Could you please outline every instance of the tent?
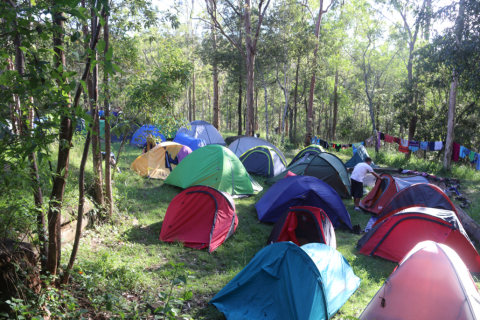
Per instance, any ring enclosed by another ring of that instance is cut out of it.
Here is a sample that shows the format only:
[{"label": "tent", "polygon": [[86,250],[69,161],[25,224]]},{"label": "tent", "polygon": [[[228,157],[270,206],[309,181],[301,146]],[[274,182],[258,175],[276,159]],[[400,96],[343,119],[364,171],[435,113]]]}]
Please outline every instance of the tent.
[{"label": "tent", "polygon": [[385,206],[394,195],[405,188],[414,184],[420,183],[424,183],[428,184],[430,182],[425,178],[420,176],[408,177],[395,177],[385,173],[380,175],[384,180],[377,179],[375,185],[360,203],[360,208],[374,214],[380,214]]},{"label": "tent", "polygon": [[207,186],[195,186],[186,189],[172,199],[167,209],[160,233],[160,240],[171,243],[177,241],[182,242],[184,246],[197,249],[209,248],[209,252],[213,252],[234,233],[238,224],[238,218],[235,212],[235,206],[232,197],[228,194]]},{"label": "tent", "polygon": [[180,150],[177,155],[178,159],[179,164],[185,157],[191,153],[192,153],[192,150],[187,146],[182,146]]},{"label": "tent", "polygon": [[251,174],[261,175],[263,176],[272,177],[280,173],[284,170],[286,164],[281,155],[278,154],[275,149],[267,146],[258,146],[250,149],[240,156],[240,159],[244,166],[247,171]]},{"label": "tent", "polygon": [[453,211],[458,217],[458,213],[455,206],[444,192],[438,187],[432,184],[415,184],[401,190],[390,199],[378,216],[377,224],[382,220],[398,212],[410,207],[425,207],[441,209]]},{"label": "tent", "polygon": [[412,320],[437,319],[456,319],[461,320],[480,319],[480,294],[467,268],[456,252],[447,246],[430,241],[426,241],[418,244],[409,252],[372,299],[359,318],[365,320],[407,319]]},{"label": "tent", "polygon": [[417,243],[428,240],[444,244],[455,250],[465,263],[470,270],[474,272],[480,272],[480,257],[468,237],[461,223],[458,219],[454,212],[446,210],[421,207],[413,207],[398,212],[376,225],[358,241],[358,248],[361,254],[372,256],[378,256],[392,261],[399,262]]},{"label": "tent", "polygon": [[149,151],[141,155],[131,164],[130,169],[136,172],[140,175],[155,179],[165,179],[173,170],[178,162],[177,156],[183,146],[174,142],[162,142]]},{"label": "tent", "polygon": [[85,120],[82,118],[76,118],[76,123],[75,132],[82,133],[80,134],[85,134],[86,132],[86,127]]},{"label": "tent", "polygon": [[[349,161],[345,163],[346,168],[351,168],[355,167],[358,163],[365,162],[365,158],[370,156],[369,155],[366,149],[363,145],[360,145],[357,149],[357,150]],[[373,163],[373,160],[370,166],[373,168],[378,168],[378,166]]]},{"label": "tent", "polygon": [[143,146],[146,142],[146,138],[150,135],[158,139],[161,139],[161,141],[166,141],[166,139],[159,131],[155,126],[151,125],[143,125],[143,126],[137,129],[133,135],[130,141],[131,146],[143,147]]},{"label": "tent", "polygon": [[349,228],[352,228],[350,217],[343,202],[337,193],[331,186],[315,177],[305,176],[294,176],[282,179],[268,189],[261,199],[255,205],[259,220],[266,222],[276,222],[290,207],[299,206],[312,206],[322,209],[330,219],[335,228],[341,226],[342,222]]},{"label": "tent", "polygon": [[185,133],[177,133],[173,141],[180,144],[187,146],[193,151],[206,145],[207,145],[204,139],[196,138],[190,136]]},{"label": "tent", "polygon": [[334,229],[330,220],[323,210],[314,207],[304,206],[298,206],[296,207],[292,207],[283,214],[276,223],[268,239],[267,244],[286,241],[290,241],[298,245],[303,245],[309,243],[323,243],[336,249],[336,239]]},{"label": "tent", "polygon": [[264,182],[267,184],[272,184],[284,178],[289,171],[297,175],[312,176],[328,183],[339,195],[342,199],[350,199],[350,180],[345,166],[341,160],[336,156],[330,153],[319,153],[315,154],[306,155],[294,164],[286,168],[285,171],[270,179]]},{"label": "tent", "polygon": [[130,124],[124,123],[120,123],[111,129],[111,142],[122,142],[125,134],[126,134],[126,136],[125,141],[129,142],[132,138],[133,134],[136,132],[139,127],[138,125],[132,122],[128,123]]},{"label": "tent", "polygon": [[310,145],[306,147],[298,152],[291,161],[288,165],[289,167],[300,159],[303,158],[308,155],[315,155],[324,152],[326,152],[321,146],[317,145]]},{"label": "tent", "polygon": [[177,133],[185,133],[191,137],[203,139],[207,145],[214,144],[218,144],[223,146],[227,146],[223,138],[219,132],[214,126],[207,122],[200,120],[190,122],[190,129],[183,127],[178,129]]},{"label": "tent", "polygon": [[99,120],[99,125],[100,139],[104,139],[105,137],[105,120]]},{"label": "tent", "polygon": [[252,148],[259,146],[267,146],[274,149],[282,158],[284,162],[286,162],[285,158],[282,152],[275,146],[269,142],[263,139],[254,137],[243,137],[238,139],[231,143],[228,147],[233,153],[239,157],[244,153]]},{"label": "tent", "polygon": [[208,145],[193,152],[181,162],[165,181],[166,184],[174,185],[183,188],[185,188],[196,185],[206,185],[233,195],[250,195],[259,190],[255,190],[250,177],[240,160],[228,149],[219,145]]},{"label": "tent", "polygon": [[290,242],[281,242],[267,246],[257,253],[247,266],[228,283],[210,302],[223,312],[227,320],[254,319],[270,320],[277,319],[302,320],[319,320],[331,318],[343,305],[359,286],[360,280],[354,273],[347,261],[338,251],[324,244],[312,243],[300,247]]}]

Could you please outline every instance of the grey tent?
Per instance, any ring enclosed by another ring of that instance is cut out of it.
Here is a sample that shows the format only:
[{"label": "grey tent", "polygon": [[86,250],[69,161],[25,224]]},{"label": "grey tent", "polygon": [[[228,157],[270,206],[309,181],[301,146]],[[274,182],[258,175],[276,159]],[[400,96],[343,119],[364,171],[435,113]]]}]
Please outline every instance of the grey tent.
[{"label": "grey tent", "polygon": [[207,122],[202,120],[198,120],[190,123],[190,129],[183,127],[177,130],[177,134],[182,132],[190,136],[195,138],[202,139],[206,142],[207,145],[216,144],[226,146],[226,144],[223,138],[219,132],[214,126]]},{"label": "grey tent", "polygon": [[230,144],[228,148],[236,155],[240,158],[242,154],[255,147],[260,146],[266,146],[274,149],[278,155],[282,158],[284,162],[286,162],[285,157],[281,151],[275,146],[269,142],[263,139],[254,137],[243,137],[236,140]]},{"label": "grey tent", "polygon": [[[355,167],[358,163],[364,162],[366,157],[369,157],[368,153],[366,149],[363,145],[360,145],[357,149],[356,153],[355,153],[349,161],[345,163],[346,168],[351,168]],[[372,162],[371,165],[372,168],[377,168],[379,167]]]},{"label": "grey tent", "polygon": [[345,166],[339,158],[333,154],[329,153],[320,153],[315,155],[311,154],[305,156],[292,165],[288,166],[285,171],[272,178],[265,181],[265,183],[271,185],[284,178],[289,171],[297,175],[311,176],[316,177],[330,185],[339,195],[342,199],[350,199],[350,180]]},{"label": "grey tent", "polygon": [[286,164],[279,154],[273,148],[266,146],[258,146],[249,150],[241,155],[240,159],[248,173],[253,174],[260,175],[268,177],[273,177],[278,174],[285,170]]}]

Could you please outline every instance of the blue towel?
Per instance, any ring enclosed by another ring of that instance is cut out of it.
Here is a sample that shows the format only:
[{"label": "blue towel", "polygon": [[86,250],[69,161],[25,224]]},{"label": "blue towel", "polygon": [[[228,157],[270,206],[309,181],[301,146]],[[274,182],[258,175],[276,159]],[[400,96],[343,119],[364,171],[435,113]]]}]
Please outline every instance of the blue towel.
[{"label": "blue towel", "polygon": [[428,142],[420,142],[420,149],[423,150],[428,150],[429,148]]}]

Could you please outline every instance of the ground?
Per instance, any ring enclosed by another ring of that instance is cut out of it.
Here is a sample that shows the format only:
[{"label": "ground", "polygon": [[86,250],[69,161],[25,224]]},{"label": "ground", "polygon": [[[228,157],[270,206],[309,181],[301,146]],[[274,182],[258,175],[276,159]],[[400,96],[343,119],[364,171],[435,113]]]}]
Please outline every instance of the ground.
[{"label": "ground", "polygon": [[[141,153],[141,149],[126,146],[125,154],[119,158],[122,173],[115,176],[117,215],[113,224],[99,224],[83,233],[72,288],[80,302],[73,308],[82,309],[92,318],[118,317],[138,315],[145,319],[145,305],[159,303],[158,293],[167,291],[172,279],[170,262],[183,263],[186,270],[194,276],[188,284],[193,292],[193,297],[183,305],[182,313],[190,315],[193,319],[224,319],[224,315],[208,304],[210,299],[244,268],[256,253],[265,246],[273,225],[258,222],[254,205],[263,195],[268,187],[264,185],[261,177],[254,178],[265,187],[263,191],[249,198],[235,200],[239,222],[236,234],[211,254],[206,250],[189,249],[179,244],[169,244],[158,241],[164,215],[170,201],[182,189],[164,184],[162,180],[146,179],[129,170],[130,163]],[[361,286],[332,319],[350,319],[358,317],[397,264],[386,260],[359,255],[355,245],[362,235],[356,235],[344,230],[336,230],[337,248],[349,262],[354,272],[361,280]],[[469,174],[467,168],[459,174],[472,205],[467,212],[479,222],[478,191],[477,185],[478,175]],[[363,229],[370,216],[353,210],[353,201],[344,200],[353,224],[359,224]],[[287,163],[299,149],[285,147]],[[63,262],[66,263],[72,245],[68,244],[64,247]],[[344,162],[351,157],[347,152],[336,153]],[[173,290],[176,296],[181,296],[185,288]],[[114,144],[114,148],[118,148],[120,144]]]}]

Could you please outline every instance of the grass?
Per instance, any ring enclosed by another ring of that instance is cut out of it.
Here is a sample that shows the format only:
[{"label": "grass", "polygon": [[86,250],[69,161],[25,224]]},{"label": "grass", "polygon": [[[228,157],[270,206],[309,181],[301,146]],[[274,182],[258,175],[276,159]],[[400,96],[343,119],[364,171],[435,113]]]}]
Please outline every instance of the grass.
[{"label": "grass", "polygon": [[[115,199],[118,210],[113,223],[97,225],[83,233],[71,290],[77,298],[77,308],[87,308],[92,318],[100,317],[103,312],[120,318],[122,313],[132,317],[139,312],[144,312],[145,304],[158,302],[157,292],[166,290],[169,284],[169,262],[185,264],[186,269],[196,276],[190,284],[194,294],[192,300],[185,304],[183,312],[195,319],[224,319],[224,315],[208,304],[209,300],[246,266],[255,254],[264,247],[273,225],[258,222],[254,205],[263,195],[268,188],[260,177],[254,177],[264,187],[263,191],[249,198],[235,199],[236,211],[239,218],[238,228],[234,235],[210,255],[207,250],[198,250],[187,248],[178,243],[168,244],[159,241],[159,234],[167,207],[173,197],[183,190],[164,184],[162,180],[144,179],[128,169],[130,164],[141,153],[141,149],[127,146],[119,162],[122,173],[115,176]],[[357,276],[361,278],[361,286],[333,318],[340,319],[359,316],[365,307],[397,264],[380,258],[373,258],[358,254],[355,244],[361,236],[342,230],[336,230],[337,248],[349,262]],[[462,179],[462,187],[472,201],[471,208],[466,211],[480,223],[480,209],[476,185],[480,179],[480,174],[464,166],[454,167],[452,175]],[[441,173],[441,166],[434,162],[414,158],[407,163],[399,153],[385,152],[375,156],[376,164],[424,170],[437,175]],[[80,149],[76,147],[72,152],[69,196],[75,197]],[[352,201],[344,201],[352,220],[352,224],[359,224],[363,229],[370,216],[354,211]],[[72,244],[66,244],[61,261],[66,264]],[[346,162],[351,156],[351,150],[334,153]],[[288,162],[299,149],[286,149],[285,154]],[[87,167],[87,181],[91,180],[91,161]],[[114,143],[113,148],[118,150],[119,144]]]}]

